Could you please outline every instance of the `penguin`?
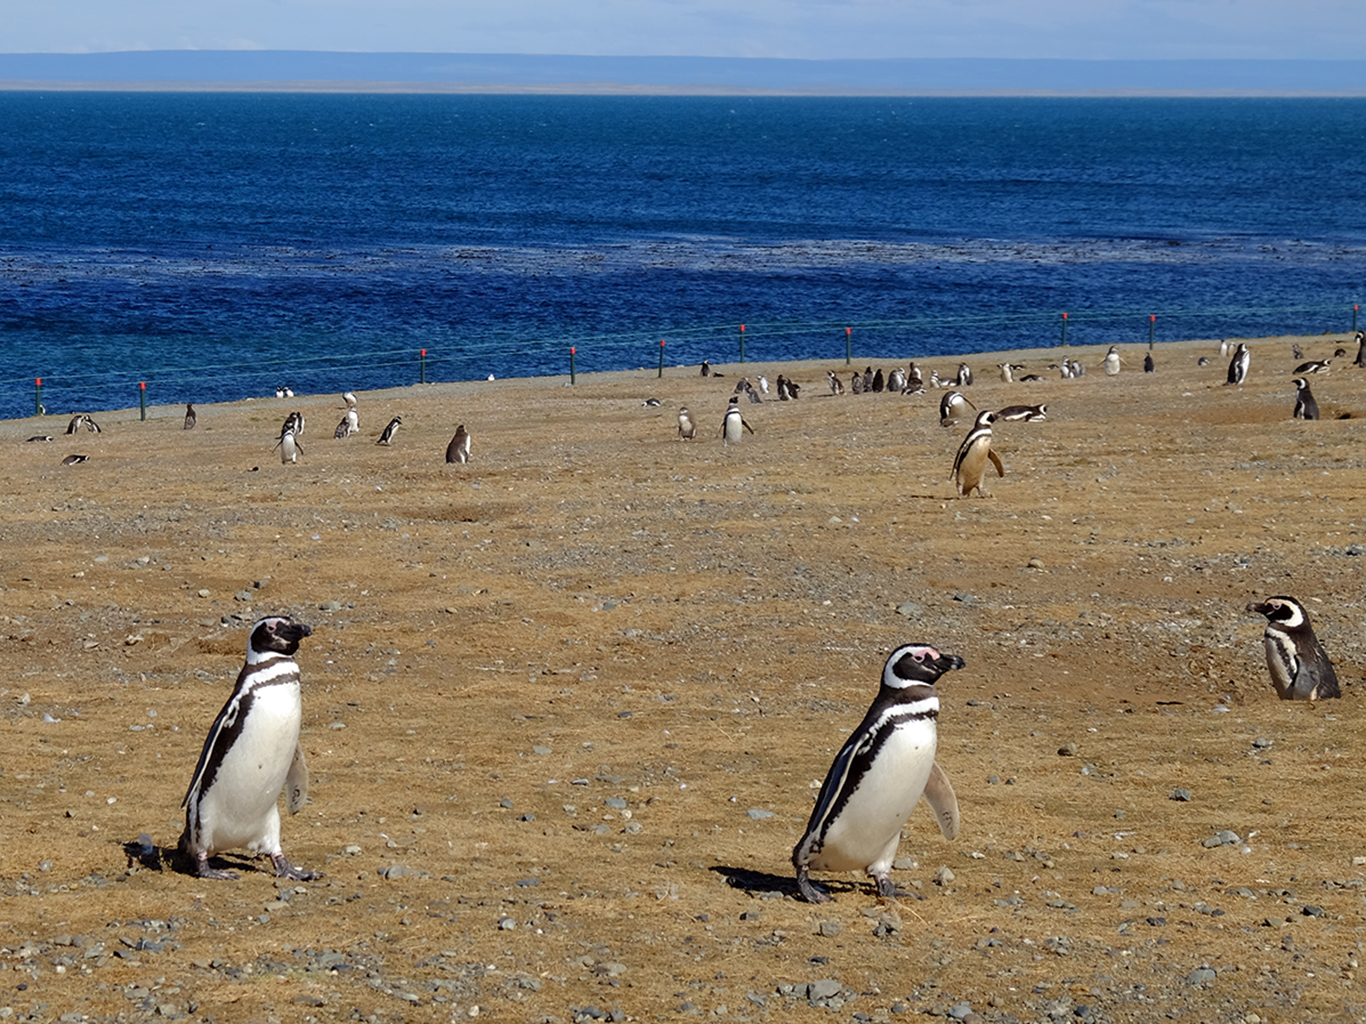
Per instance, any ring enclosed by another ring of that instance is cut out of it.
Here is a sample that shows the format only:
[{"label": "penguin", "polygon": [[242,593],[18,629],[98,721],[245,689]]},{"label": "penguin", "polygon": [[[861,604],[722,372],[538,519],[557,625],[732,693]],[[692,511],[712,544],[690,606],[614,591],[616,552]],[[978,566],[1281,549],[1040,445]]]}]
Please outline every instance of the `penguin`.
[{"label": "penguin", "polygon": [[971,368],[965,363],[960,362],[956,377],[956,382],[958,386],[970,386],[973,382],[973,374]]},{"label": "penguin", "polygon": [[278,799],[283,789],[290,814],[297,813],[307,801],[307,768],[299,737],[302,716],[299,666],[293,657],[301,640],[311,634],[310,627],[287,616],[270,616],[254,623],[247,645],[246,659],[230,696],[211,727],[183,802],[187,820],[178,849],[198,878],[237,879],[235,872],[211,868],[208,859],[219,852],[244,847],[252,854],[270,856],[276,877],[305,880],[317,877],[316,873],[293,866],[281,851]]},{"label": "penguin", "polygon": [[828,370],[827,373],[829,386],[831,394],[837,396],[843,394],[845,389],[841,380],[833,370]]},{"label": "penguin", "polygon": [[1304,356],[1301,347],[1298,343],[1292,343],[1292,357],[1298,360],[1303,360]]},{"label": "penguin", "polygon": [[1310,389],[1307,379],[1298,376],[1293,382],[1297,388],[1295,404],[1292,415],[1293,419],[1314,420],[1319,420],[1319,410],[1315,399]]},{"label": "penguin", "polygon": [[856,372],[852,374],[850,382],[850,390],[852,395],[860,395],[863,391],[863,378],[862,374]]},{"label": "penguin", "polygon": [[874,377],[871,366],[867,366],[863,374],[862,388],[863,392],[871,392]]},{"label": "penguin", "polygon": [[792,400],[798,400],[801,387],[798,383],[789,378],[787,381],[787,388]]},{"label": "penguin", "polygon": [[959,416],[965,414],[965,406],[977,409],[967,398],[955,389],[947,392],[941,399],[939,408],[941,420],[941,426],[950,426],[956,423]]},{"label": "penguin", "polygon": [[64,466],[69,466],[84,463],[89,460],[89,456],[85,454],[70,454],[63,459],[61,463]]},{"label": "penguin", "polygon": [[298,411],[293,411],[287,417],[282,426],[281,434],[287,431],[292,431],[296,436],[301,436],[304,431],[305,422],[303,414]]},{"label": "penguin", "polygon": [[647,399],[642,403],[642,407],[656,408],[661,406],[661,401],[657,398],[652,397]]},{"label": "penguin", "polygon": [[26,439],[26,443],[41,442],[50,442],[54,439],[52,435],[35,435]]},{"label": "penguin", "polygon": [[1207,357],[1201,356],[1197,361],[1197,365],[1200,367],[1204,367],[1209,365],[1210,361]]},{"label": "penguin", "polygon": [[342,398],[348,409],[355,409],[357,405],[357,399],[353,392],[349,391],[342,393]]},{"label": "penguin", "polygon": [[1036,382],[1041,379],[1037,374],[1029,373],[1030,374],[1025,374],[1019,377],[1019,382],[1028,383]]},{"label": "penguin", "polygon": [[1227,357],[1230,353],[1229,344],[1226,339],[1221,339],[1219,345],[1219,357]]},{"label": "penguin", "polygon": [[1333,358],[1341,358],[1345,357],[1347,353],[1345,349],[1341,347],[1338,347],[1334,349]]},{"label": "penguin", "polygon": [[742,376],[737,382],[733,394],[739,395],[753,387],[747,377]]},{"label": "penguin", "polygon": [[681,407],[678,414],[678,436],[680,440],[688,441],[695,438],[696,429],[696,425],[686,407]]},{"label": "penguin", "polygon": [[956,456],[950,478],[955,479],[960,495],[966,497],[975,489],[981,497],[989,497],[982,484],[988,459],[994,465],[1000,477],[1004,476],[1003,464],[995,452],[991,450],[992,436],[991,424],[997,418],[991,411],[981,411],[977,417],[974,426],[964,439]]},{"label": "penguin", "polygon": [[448,464],[453,463],[469,463],[471,446],[470,436],[463,424],[457,427],[456,432],[448,446],[446,452],[445,460]]},{"label": "penguin", "polygon": [[85,415],[83,418],[84,425],[88,432],[95,433],[101,433],[102,429],[94,419],[90,415]]},{"label": "penguin", "polygon": [[760,390],[764,395],[770,393],[770,387],[766,376],[760,374],[757,379],[758,379]]},{"label": "penguin", "polygon": [[788,401],[790,396],[789,383],[788,379],[783,374],[779,374],[776,380],[776,388],[778,397],[780,401]]},{"label": "penguin", "polygon": [[700,376],[707,377],[711,375],[711,369],[709,361],[705,360],[701,363],[700,372]]},{"label": "penguin", "polygon": [[882,369],[878,368],[874,375],[872,383],[872,391],[875,393],[883,393],[885,386],[885,380]]},{"label": "penguin", "polygon": [[748,399],[751,404],[761,404],[762,400],[758,391],[752,386],[747,388],[745,393]]},{"label": "penguin", "polygon": [[721,435],[725,445],[738,444],[742,440],[744,429],[754,434],[752,427],[744,421],[736,398],[732,398],[724,416]]},{"label": "penguin", "polygon": [[893,393],[902,393],[905,387],[907,378],[905,372],[901,368],[896,367],[889,373],[887,381],[887,391]]},{"label": "penguin", "polygon": [[1000,372],[1000,380],[1005,383],[1009,383],[1013,382],[1013,373],[1011,364],[1007,363],[998,364]]},{"label": "penguin", "polygon": [[288,398],[292,398],[296,396],[293,390],[290,386],[285,386],[283,390],[283,397]]},{"label": "penguin", "polygon": [[186,403],[186,410],[183,425],[183,429],[188,430],[194,429],[197,423],[197,416],[192,403]]},{"label": "penguin", "polygon": [[398,428],[402,423],[401,416],[395,416],[386,426],[377,440],[375,444],[387,446],[391,445]]},{"label": "penguin", "polygon": [[913,361],[909,366],[906,380],[901,392],[906,395],[917,394],[923,394],[925,390],[925,386],[921,372],[918,366]]},{"label": "penguin", "polygon": [[1103,360],[1103,367],[1107,376],[1115,376],[1119,374],[1121,369],[1122,360],[1118,353],[1117,346],[1111,345]]},{"label": "penguin", "polygon": [[1240,385],[1244,383],[1250,364],[1250,351],[1245,344],[1239,343],[1230,361],[1226,382],[1226,385]]},{"label": "penguin", "polygon": [[276,385],[275,394],[275,398],[285,398],[285,390],[283,386]]},{"label": "penguin", "polygon": [[285,429],[274,447],[280,447],[281,464],[293,464],[297,462],[297,455],[304,453],[293,430]]},{"label": "penguin", "polygon": [[1070,360],[1065,359],[1061,364],[1055,363],[1048,364],[1046,368],[1059,370],[1060,379],[1069,379],[1071,376],[1071,371]]},{"label": "penguin", "polygon": [[996,419],[1002,421],[1041,421],[1046,419],[1046,403],[1034,406],[1022,405],[1014,405],[1003,408],[996,412]]},{"label": "penguin", "polygon": [[1086,373],[1086,369],[1084,365],[1077,360],[1073,360],[1069,359],[1068,362],[1070,367],[1069,376],[1074,379],[1084,377]]},{"label": "penguin", "polygon": [[86,418],[83,414],[75,414],[69,422],[65,434],[72,435],[78,433]]},{"label": "penguin", "polygon": [[941,381],[936,369],[931,369],[928,385],[933,388],[947,387],[952,386],[947,382]]},{"label": "penguin", "polygon": [[1366,332],[1361,331],[1357,331],[1354,336],[1354,340],[1358,345],[1358,351],[1354,361],[1354,365],[1360,368],[1366,368]]},{"label": "penguin", "polygon": [[344,439],[349,436],[348,426],[348,422],[345,415],[334,430],[334,439]]},{"label": "penguin", "polygon": [[1312,629],[1306,610],[1296,599],[1285,596],[1270,597],[1263,603],[1248,603],[1246,611],[1264,615],[1268,620],[1263,635],[1267,664],[1273,686],[1281,700],[1313,700],[1339,698],[1341,694],[1332,664]]},{"label": "penguin", "polygon": [[1144,359],[1144,364],[1143,368],[1145,373],[1155,373],[1155,365],[1153,357],[1151,353],[1146,353]]},{"label": "penguin", "polygon": [[1294,374],[1319,373],[1326,373],[1330,372],[1331,366],[1331,359],[1317,360],[1307,361],[1297,365],[1293,371]]},{"label": "penguin", "polygon": [[863,871],[876,882],[879,895],[891,899],[901,894],[889,876],[903,826],[922,797],[929,803],[944,837],[951,840],[958,834],[960,815],[952,785],[936,761],[939,702],[934,683],[946,672],[964,667],[964,660],[925,644],[907,644],[896,649],[886,661],[879,690],[862,721],[837,754],[822,785],[804,835],[791,853],[798,889],[808,903],[826,902],[830,895],[810,883],[809,871]]}]

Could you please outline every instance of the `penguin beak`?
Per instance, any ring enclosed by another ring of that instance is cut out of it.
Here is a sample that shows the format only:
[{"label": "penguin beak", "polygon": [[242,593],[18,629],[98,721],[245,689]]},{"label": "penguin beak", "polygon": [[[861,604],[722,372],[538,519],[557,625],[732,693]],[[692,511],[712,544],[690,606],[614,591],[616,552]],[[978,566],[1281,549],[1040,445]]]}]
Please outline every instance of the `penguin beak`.
[{"label": "penguin beak", "polygon": [[964,659],[956,655],[943,654],[935,664],[942,672],[961,669],[966,666]]},{"label": "penguin beak", "polygon": [[1246,611],[1252,613],[1257,613],[1268,617],[1273,610],[1271,605],[1266,603],[1261,603],[1251,602],[1246,605]]}]

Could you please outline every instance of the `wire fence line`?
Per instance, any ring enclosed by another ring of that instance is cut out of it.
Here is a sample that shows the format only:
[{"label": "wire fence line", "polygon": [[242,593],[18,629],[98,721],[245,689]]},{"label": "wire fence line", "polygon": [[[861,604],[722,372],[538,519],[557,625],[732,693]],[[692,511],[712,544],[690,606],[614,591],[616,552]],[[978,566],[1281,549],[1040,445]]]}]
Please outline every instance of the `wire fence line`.
[{"label": "wire fence line", "polygon": [[284,384],[301,393],[394,387],[426,382],[485,379],[496,368],[499,376],[545,376],[570,374],[570,350],[575,350],[578,372],[697,365],[705,359],[715,362],[770,361],[904,358],[1067,345],[1139,344],[1199,336],[1342,333],[1357,329],[1358,305],[1308,304],[1295,306],[1171,307],[1154,311],[1130,309],[1025,310],[853,320],[773,320],[745,323],[676,325],[648,338],[638,330],[567,333],[531,341],[492,334],[456,340],[454,333],[426,350],[412,345],[190,365],[138,366],[143,350],[128,352],[126,367],[106,365],[68,372],[46,365],[20,375],[13,354],[2,359],[9,373],[0,373],[0,416],[27,416],[42,400],[51,410],[121,408],[135,403],[145,383],[152,403],[225,401],[272,394]]}]

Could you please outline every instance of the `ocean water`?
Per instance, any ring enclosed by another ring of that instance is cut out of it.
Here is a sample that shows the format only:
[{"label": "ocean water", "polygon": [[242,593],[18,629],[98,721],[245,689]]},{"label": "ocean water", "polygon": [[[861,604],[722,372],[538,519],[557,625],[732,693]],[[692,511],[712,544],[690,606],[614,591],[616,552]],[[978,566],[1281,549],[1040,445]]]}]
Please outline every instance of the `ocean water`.
[{"label": "ocean water", "polygon": [[843,364],[847,326],[856,362],[1056,344],[1064,311],[1072,344],[1147,343],[1150,314],[1162,339],[1347,331],[1366,290],[1366,99],[1040,99],[580,97],[60,93],[0,93],[0,417],[32,414],[36,376],[51,412],[136,406],[142,380],[150,402],[206,402],[270,394],[283,383],[304,394],[415,383],[424,347],[429,381],[567,373],[571,345],[579,372],[656,366],[664,339],[666,365],[736,360],[742,322],[748,359],[826,358]]}]

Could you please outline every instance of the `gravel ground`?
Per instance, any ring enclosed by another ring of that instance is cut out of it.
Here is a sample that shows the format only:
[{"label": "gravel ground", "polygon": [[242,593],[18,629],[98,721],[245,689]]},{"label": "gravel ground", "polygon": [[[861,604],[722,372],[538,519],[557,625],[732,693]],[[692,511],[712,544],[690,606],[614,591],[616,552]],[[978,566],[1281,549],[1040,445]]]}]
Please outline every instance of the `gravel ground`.
[{"label": "gravel ground", "polygon": [[[936,395],[825,395],[825,364],[723,366],[720,380],[689,369],[419,387],[360,395],[361,436],[332,440],[342,402],[332,395],[198,407],[199,428],[181,431],[179,407],[100,414],[104,433],[64,436],[65,417],[0,423],[3,541],[0,545],[0,1021],[720,1020],[1220,1022],[1355,1021],[1366,1015],[1355,981],[1366,932],[1366,812],[1361,791],[1363,425],[1366,373],[1345,365],[1312,381],[1324,420],[1292,423],[1291,340],[1321,359],[1344,337],[1255,340],[1250,382],[1229,388],[1212,341],[1162,346],[1156,374],[1102,375],[1099,351],[1074,350],[1092,372],[1069,382],[1044,369],[1057,352],[1010,353],[1045,378],[1034,384],[996,382],[993,356],[974,357],[976,406],[1047,402],[1046,422],[998,424],[995,443],[1007,469],[988,499],[956,499],[947,474],[966,426],[940,427]],[[958,791],[964,828],[949,844],[922,809],[907,823],[894,876],[909,895],[889,902],[858,876],[821,876],[836,900],[817,908],[798,901],[789,860],[829,762],[872,698],[886,653],[909,640],[933,642],[968,662],[941,682],[940,760]],[[311,803],[283,826],[286,853],[322,878],[289,883],[235,854],[240,882],[204,881],[175,872],[162,856],[183,825],[178,808],[204,737],[239,670],[249,622],[286,610],[315,627],[300,649]],[[1344,699],[1311,705],[1275,701],[1249,600],[1287,592],[1305,601],[1344,685]],[[720,418],[738,374],[785,373],[804,385],[800,401],[742,406],[756,434],[729,450],[719,442]],[[309,418],[299,464],[283,467],[269,447],[290,408]],[[473,462],[446,467],[441,453],[459,422],[473,435]],[[698,417],[698,440],[675,440],[678,406]],[[405,425],[391,449],[372,442],[394,413]],[[954,357],[921,363],[951,373]]]}]

